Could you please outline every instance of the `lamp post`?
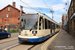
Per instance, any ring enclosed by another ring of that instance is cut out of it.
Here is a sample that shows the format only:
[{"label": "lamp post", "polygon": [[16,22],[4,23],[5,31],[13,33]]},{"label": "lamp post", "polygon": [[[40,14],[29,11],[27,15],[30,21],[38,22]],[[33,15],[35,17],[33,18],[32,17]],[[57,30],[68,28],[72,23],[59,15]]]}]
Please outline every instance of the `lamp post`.
[{"label": "lamp post", "polygon": [[68,14],[68,10],[69,2],[68,4],[69,0],[67,0],[67,4],[66,2],[67,8],[67,33],[69,30],[69,25]]}]

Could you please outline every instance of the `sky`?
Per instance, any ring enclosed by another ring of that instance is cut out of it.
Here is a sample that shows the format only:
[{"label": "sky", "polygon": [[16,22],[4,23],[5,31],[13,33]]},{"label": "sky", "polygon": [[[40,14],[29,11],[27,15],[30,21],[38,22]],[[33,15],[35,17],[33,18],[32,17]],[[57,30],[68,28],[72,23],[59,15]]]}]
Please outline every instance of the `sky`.
[{"label": "sky", "polygon": [[[40,13],[44,13],[47,15],[51,18],[52,18],[52,13],[50,12],[50,10],[53,10],[55,12],[53,13],[53,17],[54,17],[53,20],[55,20],[57,23],[62,22],[62,14],[66,14],[68,12],[66,10],[67,9],[67,6],[65,4],[67,2],[67,0],[44,0],[44,2],[43,2],[43,0],[22,0],[20,1],[20,0],[0,0],[0,10],[9,4],[12,5],[12,2],[16,2],[16,8],[20,9],[20,5],[22,5],[23,6],[23,10],[24,12],[29,13],[33,12],[33,13],[39,13],[40,12]],[[70,6],[70,2],[71,2],[71,0],[68,0],[68,2]],[[25,5],[28,4],[28,5]],[[21,1],[23,1],[21,2]],[[44,3],[44,2],[46,2]],[[27,3],[25,4],[25,3]],[[28,5],[30,5],[28,6]],[[29,7],[29,6],[31,6]],[[35,8],[33,9],[33,8]],[[45,4],[46,3],[46,4]],[[31,8],[32,7],[32,8]],[[64,9],[65,8],[65,9]]]}]

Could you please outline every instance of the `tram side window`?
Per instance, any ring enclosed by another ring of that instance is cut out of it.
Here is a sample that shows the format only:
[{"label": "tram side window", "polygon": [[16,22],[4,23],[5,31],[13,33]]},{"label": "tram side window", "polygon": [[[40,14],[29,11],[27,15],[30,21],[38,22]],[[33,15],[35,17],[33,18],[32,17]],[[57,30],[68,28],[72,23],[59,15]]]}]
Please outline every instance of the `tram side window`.
[{"label": "tram side window", "polygon": [[44,18],[40,17],[39,22],[39,30],[41,30],[41,19],[42,19]]},{"label": "tram side window", "polygon": [[48,21],[48,27],[50,30],[50,21]]},{"label": "tram side window", "polygon": [[54,25],[54,30],[55,28],[55,23]]},{"label": "tram side window", "polygon": [[54,23],[53,29],[55,29],[55,25]]},{"label": "tram side window", "polygon": [[42,25],[44,30],[44,19],[42,20],[43,24]]},{"label": "tram side window", "polygon": [[41,19],[39,19],[39,30],[41,30]]},{"label": "tram side window", "polygon": [[57,27],[58,29],[58,24]]},{"label": "tram side window", "polygon": [[57,27],[58,29],[58,24]]},{"label": "tram side window", "polygon": [[45,29],[47,29],[47,19],[45,19]]},{"label": "tram side window", "polygon": [[58,27],[59,29],[59,26]]},{"label": "tram side window", "polygon": [[52,23],[52,29],[54,29],[54,23]]},{"label": "tram side window", "polygon": [[47,23],[48,21],[47,26],[48,24],[47,29],[50,29],[50,21],[48,19]]},{"label": "tram side window", "polygon": [[50,20],[50,27],[52,30],[52,22]]},{"label": "tram side window", "polygon": [[60,28],[59,24],[58,26],[57,24],[57,28]]},{"label": "tram side window", "polygon": [[56,23],[55,25],[55,30],[56,28]]},{"label": "tram side window", "polygon": [[51,28],[51,21],[50,23],[50,30]]},{"label": "tram side window", "polygon": [[55,30],[56,28],[56,23],[55,25]]}]

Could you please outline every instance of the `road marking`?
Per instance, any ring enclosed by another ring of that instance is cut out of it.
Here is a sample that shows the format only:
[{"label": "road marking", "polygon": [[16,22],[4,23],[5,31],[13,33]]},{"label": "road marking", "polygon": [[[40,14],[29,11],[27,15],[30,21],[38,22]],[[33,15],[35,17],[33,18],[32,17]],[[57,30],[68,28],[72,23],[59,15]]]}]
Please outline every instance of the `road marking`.
[{"label": "road marking", "polygon": [[11,41],[18,39],[18,37],[14,37],[14,38],[5,39],[1,41],[0,40],[0,44]]},{"label": "road marking", "polygon": [[47,48],[52,42],[55,38],[61,31],[52,37],[46,42],[44,42],[46,43],[42,45],[41,50],[46,50]]},{"label": "road marking", "polygon": [[42,43],[35,46],[35,47],[30,50],[34,50],[41,45],[42,45]]},{"label": "road marking", "polygon": [[4,50],[8,50],[15,46],[19,45],[20,44],[15,44],[15,45],[2,49]]}]

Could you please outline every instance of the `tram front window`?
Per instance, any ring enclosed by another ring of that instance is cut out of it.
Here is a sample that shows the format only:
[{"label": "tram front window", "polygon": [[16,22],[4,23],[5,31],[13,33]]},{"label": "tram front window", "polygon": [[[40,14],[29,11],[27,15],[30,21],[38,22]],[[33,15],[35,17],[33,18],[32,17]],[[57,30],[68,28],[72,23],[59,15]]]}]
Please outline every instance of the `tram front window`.
[{"label": "tram front window", "polygon": [[[26,18],[25,16],[22,18],[20,23],[21,23],[20,27],[21,25],[21,29],[28,29],[26,30],[31,29],[37,29],[37,25],[38,21],[37,23],[38,19],[38,16],[36,15],[26,15]],[[27,18],[27,16],[28,16],[28,17]]]}]

